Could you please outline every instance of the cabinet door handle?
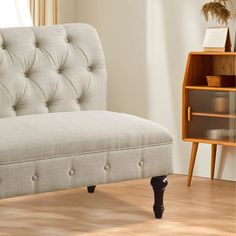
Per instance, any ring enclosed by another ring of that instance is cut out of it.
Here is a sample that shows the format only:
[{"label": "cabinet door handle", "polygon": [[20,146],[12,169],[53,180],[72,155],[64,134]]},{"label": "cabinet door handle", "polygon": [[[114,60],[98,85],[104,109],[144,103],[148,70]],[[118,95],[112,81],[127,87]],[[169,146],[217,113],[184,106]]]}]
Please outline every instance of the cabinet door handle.
[{"label": "cabinet door handle", "polygon": [[191,108],[192,107],[188,106],[187,111],[187,119],[189,123],[191,120]]}]

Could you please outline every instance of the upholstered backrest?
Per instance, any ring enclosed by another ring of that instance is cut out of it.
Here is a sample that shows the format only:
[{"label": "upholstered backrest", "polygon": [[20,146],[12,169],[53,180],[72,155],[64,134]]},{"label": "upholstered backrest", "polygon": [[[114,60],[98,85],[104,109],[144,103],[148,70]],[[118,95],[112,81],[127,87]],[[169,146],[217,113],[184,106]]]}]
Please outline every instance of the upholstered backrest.
[{"label": "upholstered backrest", "polygon": [[57,112],[88,110],[101,110],[106,109],[106,73],[104,57],[98,36],[94,28],[85,24],[69,24],[65,25],[48,26],[40,27],[12,28],[0,29],[0,118],[31,114]]}]

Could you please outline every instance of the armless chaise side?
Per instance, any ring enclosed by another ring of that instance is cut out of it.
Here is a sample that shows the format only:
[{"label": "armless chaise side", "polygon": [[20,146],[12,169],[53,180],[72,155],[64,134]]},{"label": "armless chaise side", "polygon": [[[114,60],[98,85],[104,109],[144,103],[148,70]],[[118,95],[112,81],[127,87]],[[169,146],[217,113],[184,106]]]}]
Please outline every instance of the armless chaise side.
[{"label": "armless chaise side", "polygon": [[106,111],[107,77],[103,52],[98,36],[94,28],[85,24],[69,24],[64,25],[24,28],[12,28],[0,29],[0,155],[0,198],[4,198],[30,194],[87,186],[89,193],[93,193],[96,185],[119,181],[151,177],[151,184],[154,190],[155,201],[154,206],[155,217],[161,218],[164,209],[163,204],[163,194],[167,183],[166,176],[172,173],[172,157],[171,153],[172,139],[166,129],[156,123],[131,115]]}]

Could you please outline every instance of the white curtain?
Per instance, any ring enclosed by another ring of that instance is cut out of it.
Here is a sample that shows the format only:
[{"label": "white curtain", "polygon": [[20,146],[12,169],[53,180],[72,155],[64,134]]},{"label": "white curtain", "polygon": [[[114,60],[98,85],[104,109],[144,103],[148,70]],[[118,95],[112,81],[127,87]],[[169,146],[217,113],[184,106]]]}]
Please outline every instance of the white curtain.
[{"label": "white curtain", "polygon": [[0,28],[11,27],[30,26],[32,26],[32,21],[29,7],[28,0],[0,0]]}]

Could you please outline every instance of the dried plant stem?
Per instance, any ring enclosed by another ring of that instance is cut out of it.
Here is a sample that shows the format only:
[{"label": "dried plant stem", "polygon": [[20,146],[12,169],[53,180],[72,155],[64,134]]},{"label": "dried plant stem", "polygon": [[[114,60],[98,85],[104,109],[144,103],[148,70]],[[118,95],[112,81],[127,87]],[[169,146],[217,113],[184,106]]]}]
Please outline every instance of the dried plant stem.
[{"label": "dried plant stem", "polygon": [[231,17],[231,13],[229,9],[227,9],[227,3],[231,2],[231,0],[216,0],[212,1],[203,5],[202,9],[202,13],[204,16],[207,22],[208,22],[210,16],[221,24],[229,25],[228,24],[228,22]]}]

